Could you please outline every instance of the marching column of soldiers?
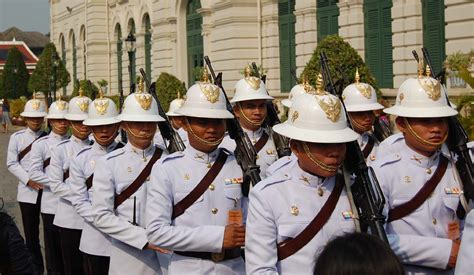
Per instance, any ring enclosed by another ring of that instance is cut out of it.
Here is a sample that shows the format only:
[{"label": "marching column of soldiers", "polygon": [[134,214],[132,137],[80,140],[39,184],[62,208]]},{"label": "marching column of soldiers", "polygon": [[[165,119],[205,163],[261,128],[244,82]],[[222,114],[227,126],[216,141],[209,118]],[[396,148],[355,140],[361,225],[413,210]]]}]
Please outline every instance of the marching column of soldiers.
[{"label": "marching column of soldiers", "polygon": [[[338,236],[359,232],[372,234],[390,246],[408,274],[469,274],[473,267],[474,217],[470,212],[469,188],[472,183],[472,161],[449,146],[450,136],[457,111],[450,107],[445,88],[420,61],[417,76],[407,79],[399,88],[394,106],[385,109],[378,101],[374,87],[361,82],[358,71],[354,72],[354,83],[337,93],[325,64],[314,88],[305,80],[295,86],[283,104],[289,108],[287,121],[283,122],[271,117],[275,110],[263,78],[246,68],[243,78],[236,83],[233,97],[230,101],[222,86],[222,75],[204,70],[203,78],[188,89],[185,97],[173,100],[165,114],[151,84],[139,83],[137,92],[127,95],[121,110],[100,92],[99,97],[93,101],[81,93],[67,102],[60,98],[49,106],[47,114],[45,103],[34,97],[26,103],[23,114],[27,127],[11,135],[6,166],[18,179],[18,196],[27,244],[36,274],[80,274],[313,274],[318,257],[327,243]],[[377,134],[380,122],[373,111],[381,111],[394,116],[399,134]],[[39,241],[39,216],[44,224],[45,264]],[[45,117],[49,126],[49,132],[41,130]],[[120,127],[126,135],[126,140],[119,137]]]}]

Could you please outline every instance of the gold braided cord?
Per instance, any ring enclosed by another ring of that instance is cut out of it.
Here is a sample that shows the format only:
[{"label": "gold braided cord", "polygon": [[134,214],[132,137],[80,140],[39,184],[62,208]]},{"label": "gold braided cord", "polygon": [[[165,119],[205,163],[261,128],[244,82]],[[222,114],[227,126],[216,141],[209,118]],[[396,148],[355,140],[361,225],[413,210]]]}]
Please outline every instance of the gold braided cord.
[{"label": "gold braided cord", "polygon": [[407,125],[408,130],[412,136],[414,136],[417,141],[425,145],[432,146],[439,146],[443,144],[447,140],[448,134],[446,133],[442,140],[439,142],[431,142],[424,139],[417,134],[411,126],[406,118],[404,117],[405,124]]},{"label": "gold braided cord", "polygon": [[137,138],[139,138],[144,139],[144,138],[148,139],[154,136],[154,133],[150,134],[140,134],[134,133],[132,129],[127,125],[126,129],[127,133],[128,133]]},{"label": "gold braided cord", "polygon": [[100,138],[92,131],[94,138],[99,144],[103,146],[107,146],[110,145],[117,135],[117,131],[119,126],[119,124],[115,124],[115,131],[114,129],[115,134],[111,135],[109,138],[105,139],[106,140]]},{"label": "gold braided cord", "polygon": [[84,132],[80,130],[75,127],[73,123],[70,123],[71,128],[74,128],[72,129],[76,131],[77,132],[82,133]]},{"label": "gold braided cord", "polygon": [[308,147],[306,142],[303,142],[303,147],[306,154],[310,160],[320,168],[325,171],[333,173],[337,171],[339,167],[339,166],[328,165],[318,160],[313,156]]},{"label": "gold braided cord", "polygon": [[239,109],[239,111],[242,116],[246,122],[254,126],[261,126],[265,119],[265,118],[262,119],[258,121],[252,120],[245,115],[240,104],[240,102],[238,102],[237,105]]},{"label": "gold braided cord", "polygon": [[348,114],[349,118],[352,124],[357,130],[361,131],[365,131],[365,127],[360,124],[354,120],[350,114],[349,112]]},{"label": "gold braided cord", "polygon": [[218,146],[222,141],[224,137],[224,134],[222,137],[215,141],[211,142],[204,139],[203,139],[195,134],[192,128],[189,123],[188,119],[186,117],[186,123],[188,127],[189,131],[192,135],[199,143],[209,146]]}]

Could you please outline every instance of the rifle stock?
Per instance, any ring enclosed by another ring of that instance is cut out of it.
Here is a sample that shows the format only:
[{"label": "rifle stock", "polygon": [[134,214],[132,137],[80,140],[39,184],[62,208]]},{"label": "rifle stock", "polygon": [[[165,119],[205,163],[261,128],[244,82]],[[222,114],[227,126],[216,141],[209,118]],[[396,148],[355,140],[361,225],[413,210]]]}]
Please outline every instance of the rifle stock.
[{"label": "rifle stock", "polygon": [[150,84],[150,80],[148,79],[144,70],[140,67],[140,72],[147,86],[149,93],[153,96],[157,103],[158,107],[158,111],[160,116],[166,120],[157,124],[159,128],[162,136],[165,140],[168,140],[169,144],[167,149],[171,153],[178,151],[184,151],[185,147],[184,143],[178,133],[174,129],[169,120],[169,119],[161,105],[156,93],[156,81]]},{"label": "rifle stock", "polygon": [[[374,172],[372,168],[367,166],[360,147],[357,141],[348,142],[344,166],[350,174],[356,175],[355,181],[351,188],[356,206],[358,211],[362,230],[367,232],[370,228],[370,233],[377,236],[388,244],[388,241],[384,226],[385,218],[382,213],[385,202],[384,196]],[[340,98],[348,123],[348,127],[354,129],[348,115],[344,102],[341,97],[341,93],[336,92],[330,73],[326,54],[321,51],[320,57],[323,75],[328,88],[328,92]]]},{"label": "rifle stock", "polygon": [[233,114],[235,118],[227,120],[227,128],[229,135],[236,143],[236,148],[235,153],[237,161],[242,169],[246,180],[242,186],[243,195],[247,196],[250,188],[249,183],[249,179],[252,186],[256,185],[261,180],[260,175],[260,168],[256,163],[257,153],[247,134],[243,130],[234,113],[231,105],[222,83],[222,73],[220,73],[216,76],[210,60],[208,56],[205,56],[204,58],[212,77],[214,84],[218,86],[223,92],[226,102],[227,110]]},{"label": "rifle stock", "polygon": [[[274,105],[271,100],[267,100],[266,104],[267,116],[266,115],[265,123],[267,130],[270,134],[275,144],[277,151],[279,159],[284,156],[288,156],[291,154],[291,150],[289,146],[289,140],[285,137],[273,131],[272,128],[275,125],[281,123]],[[256,77],[261,78],[262,82],[263,80],[259,73],[258,68],[255,62],[252,63],[253,70],[257,73]],[[269,95],[268,91],[266,90],[267,94]]]},{"label": "rifle stock", "polygon": [[[454,152],[458,158],[455,164],[459,174],[460,179],[462,183],[465,198],[469,201],[473,200],[474,190],[474,183],[473,179],[474,173],[474,167],[467,146],[468,138],[467,134],[456,116],[446,118],[448,119],[449,131],[446,143],[450,151]],[[428,50],[424,47],[422,49],[424,60],[430,69],[430,77],[437,79],[434,72],[434,68],[432,66]],[[444,90],[448,106],[451,106],[445,86],[441,84],[441,88]]]}]

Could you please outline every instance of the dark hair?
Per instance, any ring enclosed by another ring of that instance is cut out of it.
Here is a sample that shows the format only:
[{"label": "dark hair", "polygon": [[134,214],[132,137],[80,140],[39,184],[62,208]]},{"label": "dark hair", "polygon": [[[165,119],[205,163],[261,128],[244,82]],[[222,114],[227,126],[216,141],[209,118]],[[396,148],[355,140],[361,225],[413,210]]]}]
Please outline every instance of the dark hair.
[{"label": "dark hair", "polygon": [[358,274],[375,275],[401,275],[405,274],[404,268],[401,262],[386,243],[371,235],[360,233],[351,233],[336,238],[329,242],[319,256],[316,263],[314,274],[321,275],[354,275]]}]

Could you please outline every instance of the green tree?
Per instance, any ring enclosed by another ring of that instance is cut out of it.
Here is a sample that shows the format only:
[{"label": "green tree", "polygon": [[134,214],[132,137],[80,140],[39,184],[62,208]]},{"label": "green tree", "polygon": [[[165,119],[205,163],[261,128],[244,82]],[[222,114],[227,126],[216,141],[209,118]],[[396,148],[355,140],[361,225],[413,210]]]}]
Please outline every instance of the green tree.
[{"label": "green tree", "polygon": [[29,74],[24,61],[21,53],[16,47],[12,47],[8,52],[7,58],[2,77],[2,87],[3,85],[2,97],[13,99],[17,99],[21,96],[29,96],[28,88],[27,84],[29,79]]},{"label": "green tree", "polygon": [[79,87],[81,87],[83,91],[84,94],[83,95],[88,97],[92,99],[94,96],[95,98],[99,97],[99,89],[95,84],[91,82],[92,86],[92,88],[87,79],[85,80],[75,81],[73,91],[71,95],[71,98],[76,96],[78,95]]},{"label": "green tree", "polygon": [[342,89],[354,82],[356,68],[358,68],[360,76],[360,81],[372,85],[377,92],[378,96],[382,96],[378,88],[375,79],[357,51],[353,48],[338,35],[329,35],[320,42],[319,42],[310,60],[306,65],[304,70],[299,78],[302,78],[302,75],[306,75],[311,85],[315,86],[317,75],[321,72],[321,68],[319,55],[321,51],[325,52],[327,56],[331,75],[334,83],[338,81],[338,92],[342,92]]},{"label": "green tree", "polygon": [[156,90],[158,98],[164,110],[167,111],[169,107],[170,102],[177,97],[178,91],[183,97],[186,92],[183,82],[174,76],[168,73],[162,72],[159,76],[156,82]]},{"label": "green tree", "polygon": [[51,81],[53,74],[53,62],[52,57],[54,52],[57,57],[59,61],[58,66],[56,70],[56,91],[68,85],[70,81],[70,75],[57,53],[55,45],[52,43],[48,43],[41,54],[35,70],[31,76],[28,86],[30,91],[38,91],[42,92],[47,96],[49,91],[52,89],[51,85]]}]

